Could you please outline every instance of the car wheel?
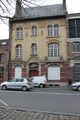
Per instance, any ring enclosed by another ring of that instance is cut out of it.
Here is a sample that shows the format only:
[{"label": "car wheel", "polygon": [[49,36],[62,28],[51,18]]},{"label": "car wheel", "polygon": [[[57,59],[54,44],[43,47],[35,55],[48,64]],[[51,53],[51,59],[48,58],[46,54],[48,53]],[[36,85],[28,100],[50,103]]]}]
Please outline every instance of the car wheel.
[{"label": "car wheel", "polygon": [[40,84],[39,87],[42,88],[45,86],[42,84]]},{"label": "car wheel", "polygon": [[22,91],[26,91],[27,89],[26,85],[25,87],[24,85],[22,88]]},{"label": "car wheel", "polygon": [[80,90],[80,86],[78,86],[77,89],[78,92]]},{"label": "car wheel", "polygon": [[4,84],[2,87],[2,90],[6,90],[7,88],[6,84],[5,86]]}]

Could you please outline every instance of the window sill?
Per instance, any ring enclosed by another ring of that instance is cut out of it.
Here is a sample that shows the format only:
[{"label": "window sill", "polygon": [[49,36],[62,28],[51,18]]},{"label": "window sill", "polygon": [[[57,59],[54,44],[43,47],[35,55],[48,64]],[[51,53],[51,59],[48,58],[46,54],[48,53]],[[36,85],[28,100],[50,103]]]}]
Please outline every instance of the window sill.
[{"label": "window sill", "polygon": [[75,54],[80,54],[80,50],[79,52],[73,52],[72,50],[73,55],[74,54],[77,53]]},{"label": "window sill", "polygon": [[23,38],[17,38],[14,40],[23,40]]},{"label": "window sill", "polygon": [[61,36],[47,36],[47,38],[59,38]]}]

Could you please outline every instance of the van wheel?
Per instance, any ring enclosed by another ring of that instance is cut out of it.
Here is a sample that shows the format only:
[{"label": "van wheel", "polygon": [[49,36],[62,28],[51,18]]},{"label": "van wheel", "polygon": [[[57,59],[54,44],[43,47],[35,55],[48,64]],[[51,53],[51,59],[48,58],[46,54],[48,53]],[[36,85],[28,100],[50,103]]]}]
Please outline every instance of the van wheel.
[{"label": "van wheel", "polygon": [[80,86],[78,86],[77,89],[77,91],[80,90]]},{"label": "van wheel", "polygon": [[42,88],[45,86],[42,84],[40,84],[39,87]]}]

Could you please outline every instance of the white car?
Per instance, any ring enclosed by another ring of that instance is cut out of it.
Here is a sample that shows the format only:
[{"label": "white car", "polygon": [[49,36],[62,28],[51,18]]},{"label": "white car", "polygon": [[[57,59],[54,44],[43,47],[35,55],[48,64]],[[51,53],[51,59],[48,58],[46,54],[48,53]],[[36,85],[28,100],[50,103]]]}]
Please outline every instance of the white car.
[{"label": "white car", "polygon": [[5,81],[0,84],[2,90],[11,89],[19,89],[24,91],[29,90],[34,87],[34,85],[31,81],[30,83],[27,78],[15,78],[8,81]]},{"label": "white car", "polygon": [[71,84],[71,89],[76,90],[80,90],[80,82],[75,82]]},{"label": "white car", "polygon": [[39,87],[42,88],[47,86],[47,81],[46,77],[42,76],[34,76],[36,77],[31,77],[30,79],[34,84],[35,87]]}]

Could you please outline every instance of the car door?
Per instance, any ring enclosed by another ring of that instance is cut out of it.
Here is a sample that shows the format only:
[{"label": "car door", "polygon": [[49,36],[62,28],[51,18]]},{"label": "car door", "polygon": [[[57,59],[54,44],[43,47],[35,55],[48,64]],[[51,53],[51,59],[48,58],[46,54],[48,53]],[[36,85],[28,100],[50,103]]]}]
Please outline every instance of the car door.
[{"label": "car door", "polygon": [[7,87],[11,89],[14,89],[15,87],[16,79],[11,79],[8,83]]},{"label": "car door", "polygon": [[22,78],[16,78],[16,82],[15,87],[17,89],[21,89],[22,87],[22,86],[24,79]]}]

